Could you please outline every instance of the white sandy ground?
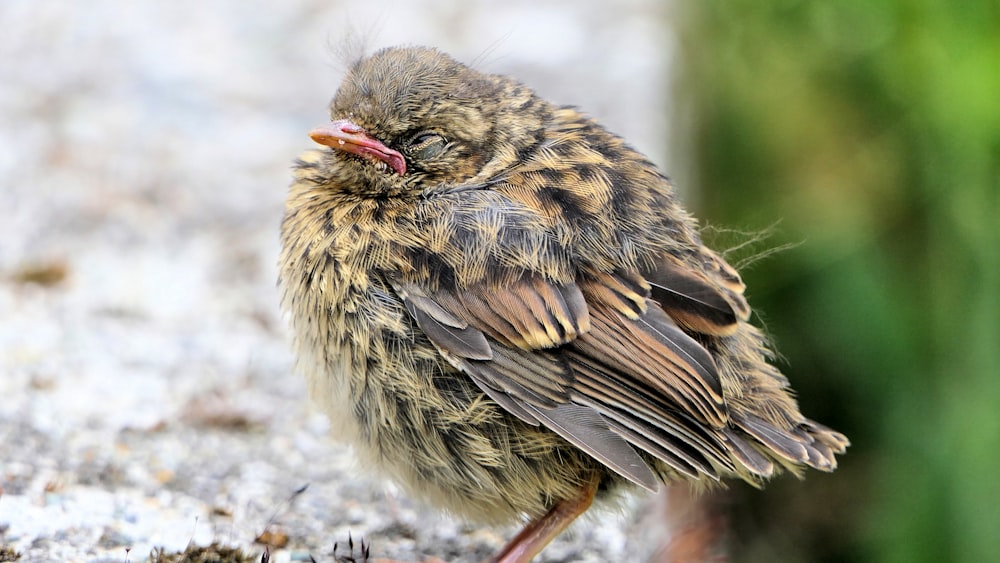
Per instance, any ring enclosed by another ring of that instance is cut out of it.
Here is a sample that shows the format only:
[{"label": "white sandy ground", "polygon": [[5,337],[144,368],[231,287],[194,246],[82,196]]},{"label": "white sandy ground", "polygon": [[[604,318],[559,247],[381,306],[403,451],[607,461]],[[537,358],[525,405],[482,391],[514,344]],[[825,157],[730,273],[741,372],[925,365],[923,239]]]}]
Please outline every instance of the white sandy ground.
[{"label": "white sandy ground", "polygon": [[[342,74],[333,47],[349,24],[369,35],[371,44],[432,43],[468,60],[492,48],[483,63],[493,70],[517,73],[551,97],[586,107],[657,157],[663,145],[663,79],[667,46],[651,2],[602,3],[514,2],[498,14],[491,3],[389,2],[374,8],[363,3],[298,0],[253,7],[234,0],[143,3],[7,0],[0,5],[0,309],[0,544],[21,552],[23,561],[143,561],[155,545],[172,550],[217,541],[261,553],[253,538],[266,530],[289,534],[288,546],[274,551],[272,561],[331,560],[331,546],[351,533],[373,541],[373,556],[415,559],[431,554],[449,561],[477,561],[499,546],[513,531],[474,528],[414,505],[372,476],[352,468],[350,453],[332,444],[324,418],[307,410],[302,378],[294,374],[275,287],[278,223],[291,159],[309,144],[304,132],[325,119],[325,106]],[[638,561],[646,558],[658,535],[640,522],[642,507],[579,524],[547,550],[541,561]],[[22,281],[26,271],[37,266],[66,272],[66,278],[51,287]]]}]

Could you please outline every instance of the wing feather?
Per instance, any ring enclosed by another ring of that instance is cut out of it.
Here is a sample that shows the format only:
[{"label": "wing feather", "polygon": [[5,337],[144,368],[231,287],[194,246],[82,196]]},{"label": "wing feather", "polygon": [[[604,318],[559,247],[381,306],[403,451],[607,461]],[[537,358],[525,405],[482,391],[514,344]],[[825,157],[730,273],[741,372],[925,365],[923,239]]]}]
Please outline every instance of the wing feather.
[{"label": "wing feather", "polygon": [[[681,475],[718,480],[722,471],[736,471],[736,462],[748,466],[756,475],[770,474],[771,467],[763,455],[737,437],[726,434],[728,417],[716,366],[709,352],[651,298],[657,287],[634,273],[598,273],[559,283],[529,274],[502,286],[478,285],[461,289],[430,291],[418,284],[395,281],[393,285],[421,330],[455,366],[466,373],[498,405],[528,424],[542,424],[621,475],[646,488],[655,489],[658,481],[635,447],[657,458]],[[685,297],[675,300],[696,314],[725,320],[724,299],[712,299],[706,288],[676,280],[673,287],[687,287]],[[768,445],[776,442],[789,457],[808,454],[791,446],[795,439],[768,431],[752,420],[745,422],[748,433]]]},{"label": "wing feather", "polygon": [[594,410],[586,406],[572,403],[566,403],[551,409],[541,409],[529,404],[525,406],[537,418],[558,434],[623,476],[653,492],[658,489],[659,481],[648,466],[624,438],[610,429],[607,420]]}]

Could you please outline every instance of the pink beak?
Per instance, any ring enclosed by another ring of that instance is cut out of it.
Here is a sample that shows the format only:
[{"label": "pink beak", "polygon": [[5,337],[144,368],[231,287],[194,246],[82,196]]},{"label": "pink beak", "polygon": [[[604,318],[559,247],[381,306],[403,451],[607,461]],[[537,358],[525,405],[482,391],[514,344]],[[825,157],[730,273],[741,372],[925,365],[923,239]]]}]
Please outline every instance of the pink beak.
[{"label": "pink beak", "polygon": [[406,171],[406,164],[402,155],[398,152],[387,147],[378,140],[371,136],[361,127],[346,119],[333,121],[328,125],[318,127],[309,132],[309,136],[317,143],[336,149],[384,162],[400,175],[404,175]]}]

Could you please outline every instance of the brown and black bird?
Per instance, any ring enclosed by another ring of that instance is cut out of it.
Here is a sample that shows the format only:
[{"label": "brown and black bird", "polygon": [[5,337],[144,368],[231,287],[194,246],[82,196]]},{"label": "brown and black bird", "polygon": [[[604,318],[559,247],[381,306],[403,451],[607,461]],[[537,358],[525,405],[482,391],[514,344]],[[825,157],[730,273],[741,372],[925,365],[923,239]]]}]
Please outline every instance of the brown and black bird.
[{"label": "brown and black bird", "polygon": [[757,485],[783,468],[797,473],[806,466],[830,472],[848,444],[846,437],[801,415],[785,377],[771,363],[767,339],[747,321],[750,315],[739,273],[700,241],[695,222],[679,204],[668,179],[644,156],[577,109],[553,105],[510,77],[484,74],[429,48],[389,48],[354,63],[331,104],[332,122],[310,132],[312,139],[327,148],[306,152],[297,163],[283,219],[280,276],[283,306],[290,316],[300,368],[307,376],[311,393],[363,459],[380,468],[413,495],[460,516],[488,524],[530,519],[524,530],[497,555],[494,561],[528,561],[596,499],[608,498],[627,486],[655,490],[661,482],[688,480],[711,484],[731,475]]}]

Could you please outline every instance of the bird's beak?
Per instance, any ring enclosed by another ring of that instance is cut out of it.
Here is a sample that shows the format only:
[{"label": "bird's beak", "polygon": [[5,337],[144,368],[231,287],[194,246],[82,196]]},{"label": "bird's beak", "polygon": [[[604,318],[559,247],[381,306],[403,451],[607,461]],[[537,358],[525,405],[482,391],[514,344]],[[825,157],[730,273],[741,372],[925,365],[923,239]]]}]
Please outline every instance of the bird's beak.
[{"label": "bird's beak", "polygon": [[346,119],[333,121],[327,125],[316,128],[309,132],[309,136],[317,143],[339,150],[384,162],[400,175],[404,175],[406,171],[406,164],[402,155],[398,152],[387,147],[381,142],[370,135],[361,127]]}]

